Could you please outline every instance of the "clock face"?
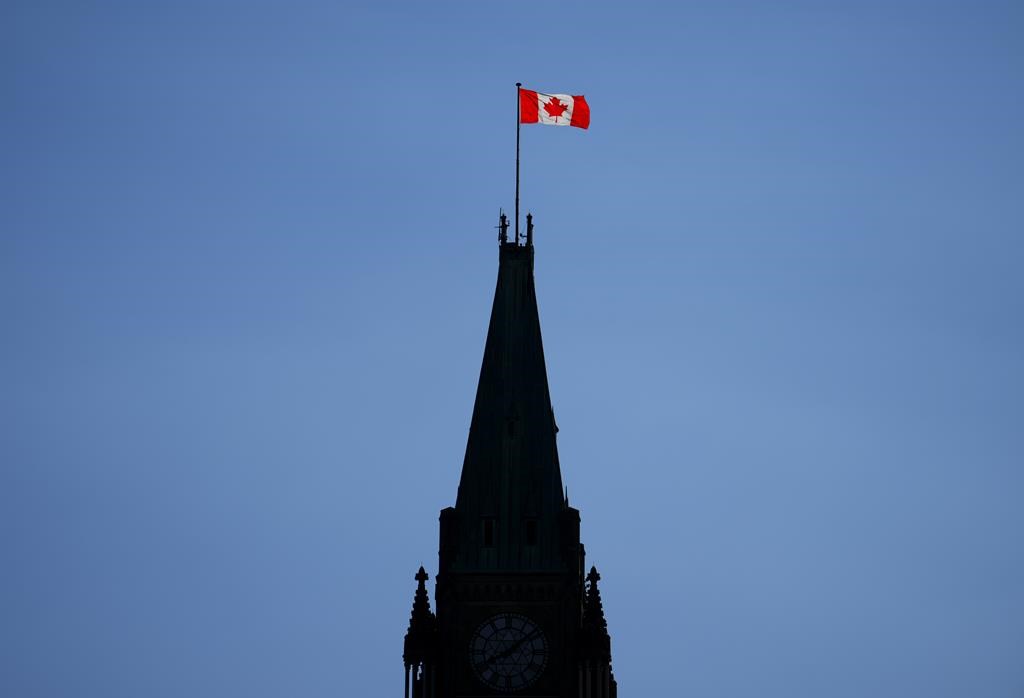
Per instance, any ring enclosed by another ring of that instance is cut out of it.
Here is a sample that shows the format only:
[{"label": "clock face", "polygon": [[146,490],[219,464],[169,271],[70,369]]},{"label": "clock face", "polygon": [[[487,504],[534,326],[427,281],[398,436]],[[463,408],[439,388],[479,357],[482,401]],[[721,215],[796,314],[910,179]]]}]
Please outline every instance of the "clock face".
[{"label": "clock face", "polygon": [[521,615],[513,614],[500,614],[484,622],[475,632],[470,643],[470,660],[478,678],[489,687],[504,691],[515,691],[527,687],[542,673],[547,661],[547,644],[543,632],[533,621]]}]

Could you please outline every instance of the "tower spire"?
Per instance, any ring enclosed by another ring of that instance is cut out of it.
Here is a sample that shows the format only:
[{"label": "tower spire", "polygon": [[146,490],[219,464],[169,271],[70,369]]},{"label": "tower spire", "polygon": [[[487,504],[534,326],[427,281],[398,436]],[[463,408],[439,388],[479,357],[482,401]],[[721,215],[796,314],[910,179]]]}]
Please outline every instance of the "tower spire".
[{"label": "tower spire", "polygon": [[446,698],[464,696],[523,694],[580,698],[616,698],[617,688],[611,669],[610,644],[595,567],[586,575],[584,547],[580,540],[580,512],[569,505],[568,491],[563,486],[556,443],[557,427],[549,393],[534,277],[533,217],[527,214],[525,244],[510,238],[510,220],[501,212],[498,225],[499,259],[496,287],[455,506],[441,509],[434,617],[426,591],[427,573],[421,566],[416,576],[418,584],[405,646],[405,698]]},{"label": "tower spire", "polygon": [[[461,523],[456,564],[465,569],[555,568],[563,566],[558,539],[558,519],[565,507],[555,436],[556,431],[548,385],[534,279],[534,249],[531,244],[520,245],[510,241],[499,245],[498,277],[456,504]],[[532,215],[528,224],[528,243],[532,242]]]},{"label": "tower spire", "polygon": [[435,615],[430,609],[429,599],[425,584],[429,576],[421,565],[415,577],[418,583],[409,625],[405,638],[403,656],[405,667],[405,698],[435,698],[435,683],[437,636],[437,623]]},{"label": "tower spire", "polygon": [[405,649],[404,656],[407,667],[429,661],[432,657],[432,650],[434,643],[434,634],[436,627],[436,618],[431,610],[425,583],[429,576],[421,565],[415,577],[418,583],[408,629],[405,640]]},{"label": "tower spire", "polygon": [[604,634],[607,638],[607,626],[598,586],[600,575],[593,565],[586,578],[588,584],[585,597],[583,621],[584,628],[598,635]]},{"label": "tower spire", "polygon": [[612,671],[611,662],[611,644],[598,585],[601,576],[593,565],[586,578],[587,586],[585,593],[581,632],[578,649],[580,657],[581,669],[585,675],[585,684],[596,689],[590,695],[614,698],[617,694],[617,684]]}]

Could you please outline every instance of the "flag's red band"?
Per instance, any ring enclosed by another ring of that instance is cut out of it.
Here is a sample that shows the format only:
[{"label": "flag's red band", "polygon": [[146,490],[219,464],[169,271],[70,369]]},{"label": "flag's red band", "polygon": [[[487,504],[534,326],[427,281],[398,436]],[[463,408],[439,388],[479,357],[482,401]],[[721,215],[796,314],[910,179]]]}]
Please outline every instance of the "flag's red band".
[{"label": "flag's red band", "polygon": [[519,90],[520,120],[521,123],[537,123],[539,120],[539,105],[536,91],[521,89]]},{"label": "flag's red band", "polygon": [[590,121],[590,110],[584,96],[580,95],[573,95],[573,110],[570,125],[576,127],[588,129]]}]

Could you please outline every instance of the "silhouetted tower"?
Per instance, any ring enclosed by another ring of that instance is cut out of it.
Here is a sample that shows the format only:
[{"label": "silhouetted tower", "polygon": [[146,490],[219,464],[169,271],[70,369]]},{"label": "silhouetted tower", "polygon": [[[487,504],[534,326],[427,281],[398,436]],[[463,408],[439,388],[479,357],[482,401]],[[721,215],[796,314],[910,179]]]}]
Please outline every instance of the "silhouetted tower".
[{"label": "silhouetted tower", "polygon": [[600,576],[593,566],[586,578],[588,583],[585,593],[582,623],[582,631],[578,648],[579,652],[581,695],[596,696],[613,696],[614,679],[611,673],[611,659],[610,638],[598,587]]},{"label": "silhouetted tower", "polygon": [[415,577],[418,583],[408,630],[405,638],[403,658],[405,665],[405,691],[407,697],[424,698],[435,695],[437,634],[436,619],[430,609],[428,594],[425,586],[428,576],[422,565]]},{"label": "silhouetted tower", "polygon": [[556,698],[616,698],[616,684],[611,669],[610,642],[594,570],[584,579],[584,547],[580,541],[580,517],[564,493],[556,444],[556,425],[549,394],[533,275],[533,218],[528,214],[525,244],[508,240],[505,214],[499,220],[499,261],[498,278],[464,462],[455,506],[440,511],[439,569],[435,582],[436,619],[425,597],[426,572],[420,568],[412,617],[405,643],[406,698],[476,698],[484,696],[522,696]]}]

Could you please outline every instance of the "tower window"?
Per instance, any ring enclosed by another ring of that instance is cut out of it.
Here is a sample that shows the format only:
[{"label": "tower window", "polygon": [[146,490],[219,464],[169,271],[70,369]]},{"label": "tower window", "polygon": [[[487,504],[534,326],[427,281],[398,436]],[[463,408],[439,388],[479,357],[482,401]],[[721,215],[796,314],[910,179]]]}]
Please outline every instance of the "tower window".
[{"label": "tower window", "polygon": [[526,545],[531,546],[537,545],[538,537],[538,523],[536,519],[527,519],[525,522],[525,541]]},{"label": "tower window", "polygon": [[495,544],[495,519],[488,517],[483,519],[483,545],[486,547],[493,547]]}]

